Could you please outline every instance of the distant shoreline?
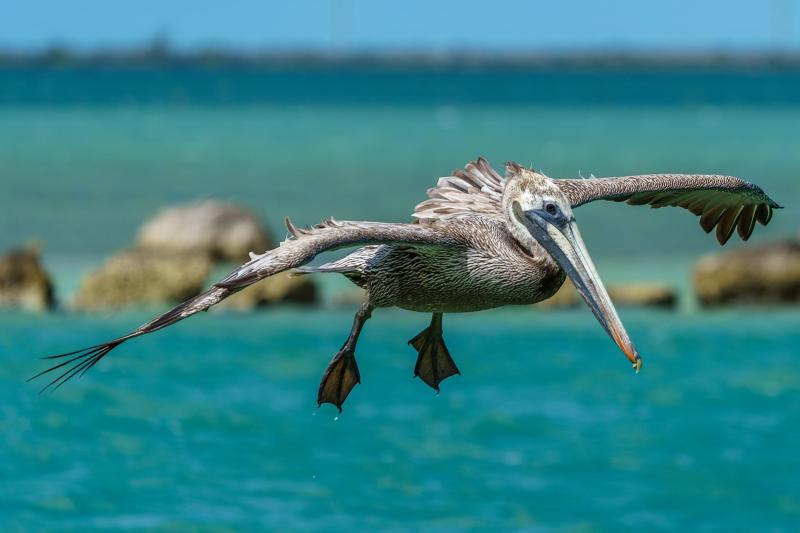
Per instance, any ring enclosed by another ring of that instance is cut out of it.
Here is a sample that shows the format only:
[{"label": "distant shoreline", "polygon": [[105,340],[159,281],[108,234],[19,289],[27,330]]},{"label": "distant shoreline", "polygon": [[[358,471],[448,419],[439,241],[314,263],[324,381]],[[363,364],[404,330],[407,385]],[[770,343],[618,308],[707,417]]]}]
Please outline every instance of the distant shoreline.
[{"label": "distant shoreline", "polygon": [[470,51],[445,53],[409,52],[369,52],[327,53],[312,51],[244,51],[212,48],[190,51],[176,51],[161,43],[154,43],[147,46],[125,49],[77,51],[67,47],[55,46],[33,51],[0,50],[0,67],[82,67],[157,67],[284,68],[288,67],[321,68],[427,69],[436,70],[485,69],[509,69],[532,70],[557,68],[610,70],[636,68],[661,69],[757,69],[800,70],[800,53],[760,51],[756,52],[649,52],[601,51],[482,53]]}]

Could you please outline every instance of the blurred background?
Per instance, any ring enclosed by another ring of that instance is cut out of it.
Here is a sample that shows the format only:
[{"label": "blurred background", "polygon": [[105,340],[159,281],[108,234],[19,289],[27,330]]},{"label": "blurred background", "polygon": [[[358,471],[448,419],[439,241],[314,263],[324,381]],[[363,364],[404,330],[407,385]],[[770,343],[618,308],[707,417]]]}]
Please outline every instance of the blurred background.
[{"label": "blurred background", "polygon": [[[0,522],[5,530],[67,530],[440,529],[621,530],[793,530],[800,521],[800,361],[800,243],[800,182],[800,4],[796,0],[676,2],[402,1],[194,2],[0,1],[0,379]],[[553,178],[673,172],[731,174],[753,181],[785,208],[743,244],[735,235],[723,251],[686,211],[597,203],[575,212],[585,240],[646,365],[636,377],[587,309],[567,290],[548,305],[445,317],[445,336],[463,375],[446,381],[439,396],[411,377],[416,354],[405,343],[427,325],[428,316],[393,310],[376,311],[358,346],[362,383],[351,395],[341,416],[329,404],[316,410],[317,379],[347,334],[360,294],[341,278],[280,278],[253,288],[221,312],[202,316],[119,349],[87,375],[50,395],[24,380],[44,367],[36,358],[114,338],[207,285],[255,250],[267,249],[284,237],[283,216],[307,225],[325,218],[405,222],[436,179],[483,155],[499,170],[507,159],[534,166]]]}]

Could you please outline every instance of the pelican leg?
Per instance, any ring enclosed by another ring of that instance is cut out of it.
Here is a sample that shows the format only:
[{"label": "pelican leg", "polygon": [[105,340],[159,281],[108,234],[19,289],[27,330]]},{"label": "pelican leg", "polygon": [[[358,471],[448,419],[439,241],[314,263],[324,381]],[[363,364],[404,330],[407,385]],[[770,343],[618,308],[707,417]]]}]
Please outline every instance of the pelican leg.
[{"label": "pelican leg", "polygon": [[318,389],[318,406],[324,403],[333,403],[341,413],[343,403],[356,384],[360,383],[360,375],[355,358],[355,348],[362,328],[366,320],[370,318],[373,307],[366,301],[356,313],[351,331],[348,338],[330,362],[323,375]]},{"label": "pelican leg", "polygon": [[450,355],[442,335],[442,313],[433,313],[430,325],[408,342],[418,351],[418,356],[414,371],[415,376],[419,377],[427,384],[438,392],[440,382],[447,378],[460,372]]}]

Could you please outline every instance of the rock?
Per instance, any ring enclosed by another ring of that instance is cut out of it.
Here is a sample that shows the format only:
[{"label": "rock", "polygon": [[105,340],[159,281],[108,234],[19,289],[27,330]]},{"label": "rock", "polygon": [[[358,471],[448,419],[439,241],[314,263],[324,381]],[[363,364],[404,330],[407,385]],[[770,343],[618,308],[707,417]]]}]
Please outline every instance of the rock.
[{"label": "rock", "polygon": [[112,257],[96,271],[85,278],[73,301],[74,309],[89,311],[111,310],[133,307],[151,306],[166,303],[177,303],[193,296],[202,291],[212,268],[212,261],[205,253],[179,252],[169,252],[136,249],[122,252]]},{"label": "rock", "polygon": [[52,308],[55,304],[53,284],[50,277],[41,265],[38,248],[32,247],[27,247],[22,249],[12,251],[0,257],[0,307],[37,311],[44,311]]},{"label": "rock", "polygon": [[222,301],[217,307],[219,309],[245,311],[281,303],[313,304],[318,302],[319,295],[315,284],[309,276],[301,276],[293,275],[289,272],[283,272],[274,276],[262,280]]},{"label": "rock", "polygon": [[716,306],[732,304],[757,304],[796,303],[800,301],[800,241],[792,240],[723,253],[707,255],[699,260],[694,271],[694,286],[700,304],[704,306]]},{"label": "rock", "polygon": [[167,252],[182,252],[203,253],[218,261],[242,262],[247,260],[249,251],[260,253],[275,246],[259,221],[248,209],[237,205],[215,201],[205,201],[191,204],[175,206],[164,210],[141,227],[137,239],[137,244],[139,248]]},{"label": "rock", "polygon": [[[661,283],[631,283],[627,284],[617,284],[608,286],[609,295],[614,305],[619,307],[632,306],[672,308],[677,304],[677,295],[673,288]],[[583,300],[574,287],[571,280],[567,279],[553,297],[538,304],[543,307],[553,309],[562,309],[578,307],[583,304]]]},{"label": "rock", "polygon": [[[197,203],[169,208],[142,226],[134,249],[119,253],[107,261],[99,270],[87,277],[73,301],[73,306],[80,310],[103,310],[168,303],[176,303],[196,295],[204,289],[213,267],[220,262],[234,262],[238,265],[248,260],[250,251],[260,252],[273,248],[273,243],[257,218],[245,208],[216,201],[206,201]],[[266,279],[226,299],[219,308],[246,310],[282,302],[315,303],[318,299],[316,287],[310,278],[291,277],[286,273]]]},{"label": "rock", "polygon": [[623,285],[613,285],[608,288],[609,296],[614,304],[620,306],[634,306],[649,307],[672,308],[676,306],[678,299],[675,290],[670,286],[660,283],[632,283]]}]

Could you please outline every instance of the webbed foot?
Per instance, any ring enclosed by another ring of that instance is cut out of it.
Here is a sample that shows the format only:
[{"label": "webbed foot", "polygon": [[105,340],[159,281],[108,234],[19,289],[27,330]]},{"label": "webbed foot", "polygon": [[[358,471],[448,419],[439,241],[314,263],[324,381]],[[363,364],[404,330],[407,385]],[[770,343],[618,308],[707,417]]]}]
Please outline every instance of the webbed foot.
[{"label": "webbed foot", "polygon": [[326,369],[321,380],[318,392],[318,407],[324,403],[330,403],[335,405],[340,413],[342,410],[342,405],[351,391],[360,381],[360,375],[354,355],[354,350],[344,347],[333,358]]},{"label": "webbed foot", "polygon": [[419,377],[428,385],[439,392],[439,385],[444,379],[460,373],[444,342],[441,327],[441,314],[434,314],[431,325],[408,342],[418,351],[418,356],[414,371],[415,376]]},{"label": "webbed foot", "polygon": [[341,413],[342,405],[355,385],[360,383],[360,375],[355,358],[355,349],[363,324],[370,318],[373,307],[367,300],[359,309],[354,318],[353,326],[348,338],[340,350],[333,358],[326,369],[322,377],[318,391],[318,406],[324,403],[333,403]]}]

